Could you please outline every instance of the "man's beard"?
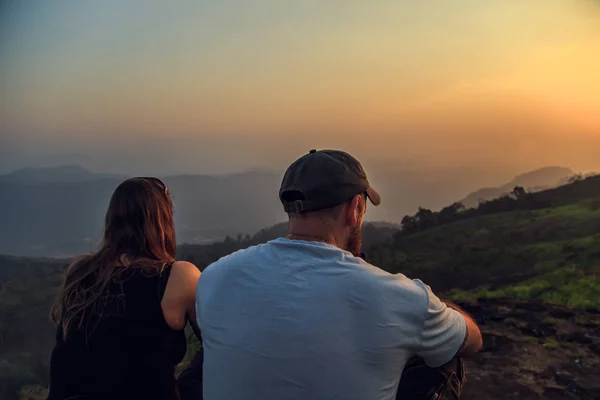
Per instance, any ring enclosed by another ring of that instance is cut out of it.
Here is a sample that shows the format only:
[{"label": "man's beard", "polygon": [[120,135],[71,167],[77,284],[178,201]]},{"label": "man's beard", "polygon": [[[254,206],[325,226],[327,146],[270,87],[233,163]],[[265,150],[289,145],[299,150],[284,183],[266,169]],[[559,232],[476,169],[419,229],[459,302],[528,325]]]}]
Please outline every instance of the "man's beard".
[{"label": "man's beard", "polygon": [[354,227],[350,233],[345,250],[350,251],[355,257],[360,257],[361,253],[362,245],[362,228],[360,225]]}]

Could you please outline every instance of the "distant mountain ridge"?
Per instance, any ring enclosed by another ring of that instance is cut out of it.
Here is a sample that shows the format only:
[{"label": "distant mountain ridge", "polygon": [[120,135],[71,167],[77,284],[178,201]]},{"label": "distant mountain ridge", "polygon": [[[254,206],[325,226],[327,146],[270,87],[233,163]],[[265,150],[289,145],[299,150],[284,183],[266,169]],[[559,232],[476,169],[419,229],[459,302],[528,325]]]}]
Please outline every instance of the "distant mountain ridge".
[{"label": "distant mountain ridge", "polygon": [[[93,173],[81,168],[63,167],[47,169],[25,169],[1,177],[0,208],[0,253],[16,255],[66,257],[93,250],[101,237],[104,217],[111,194],[125,176]],[[182,175],[161,177],[169,188],[173,198],[178,243],[205,243],[242,233],[252,233],[263,227],[283,221],[285,216],[280,205],[275,188],[280,184],[280,176],[268,173],[251,172],[217,176],[203,175]]]},{"label": "distant mountain ridge", "polygon": [[[93,250],[101,237],[104,217],[111,194],[126,175],[96,173],[75,165],[50,168],[27,168],[0,176],[0,253],[37,257],[41,256],[66,257]],[[245,172],[215,175],[180,174],[160,177],[167,184],[173,197],[178,243],[205,244],[231,236],[251,234],[265,228],[287,220],[277,195],[283,172],[278,173],[264,170],[250,170]],[[388,169],[370,171],[372,182],[382,196],[382,206],[368,208],[367,220],[399,223],[404,215],[414,212],[419,205],[434,209],[450,202],[473,187],[481,186],[487,175],[465,170],[422,171]],[[513,182],[504,186],[512,190],[512,184],[520,181],[516,177]],[[489,197],[497,196],[493,190]],[[475,201],[482,197],[476,194]],[[538,181],[528,179],[538,185]]]},{"label": "distant mountain ridge", "polygon": [[81,182],[103,179],[124,179],[127,175],[100,173],[92,172],[78,165],[64,165],[60,166],[43,168],[23,168],[4,175],[0,175],[0,183],[28,184],[43,184],[58,183]]},{"label": "distant mountain ridge", "polygon": [[471,193],[460,201],[466,208],[475,207],[483,200],[487,201],[500,197],[509,193],[517,186],[521,186],[527,191],[534,192],[553,188],[568,183],[569,179],[576,174],[570,168],[562,167],[545,167],[522,174],[517,176],[509,182],[497,187],[487,188],[483,188]]}]

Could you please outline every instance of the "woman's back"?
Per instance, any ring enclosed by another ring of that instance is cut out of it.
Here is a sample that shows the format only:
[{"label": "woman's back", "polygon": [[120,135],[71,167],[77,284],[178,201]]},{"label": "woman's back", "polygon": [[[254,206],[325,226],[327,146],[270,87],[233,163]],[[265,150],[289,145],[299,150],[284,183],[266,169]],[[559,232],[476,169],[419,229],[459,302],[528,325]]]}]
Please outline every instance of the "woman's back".
[{"label": "woman's back", "polygon": [[139,266],[117,267],[115,277],[109,282],[106,292],[109,296],[102,299],[104,306],[99,316],[93,304],[86,308],[83,324],[73,323],[64,338],[62,322],[58,327],[56,345],[53,351],[51,361],[50,400],[66,399],[73,396],[90,396],[81,398],[104,398],[177,399],[174,368],[184,357],[186,350],[186,340],[184,331],[171,328],[165,319],[161,304],[172,267],[171,263],[161,271],[156,268],[143,268]]}]

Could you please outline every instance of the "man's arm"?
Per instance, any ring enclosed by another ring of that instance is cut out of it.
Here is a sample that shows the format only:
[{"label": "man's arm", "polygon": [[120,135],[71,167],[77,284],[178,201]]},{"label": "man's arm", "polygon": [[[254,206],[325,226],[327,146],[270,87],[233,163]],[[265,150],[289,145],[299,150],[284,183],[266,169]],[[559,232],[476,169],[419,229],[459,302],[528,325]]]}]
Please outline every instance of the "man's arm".
[{"label": "man's arm", "polygon": [[425,296],[424,312],[419,340],[414,353],[423,358],[428,366],[435,368],[441,366],[457,356],[463,357],[475,354],[482,346],[481,334],[476,324],[470,316],[453,303],[443,301],[432,292],[430,287],[417,279],[412,281],[424,290]]},{"label": "man's arm", "polygon": [[459,356],[463,357],[473,355],[477,353],[481,349],[483,345],[481,333],[477,325],[474,321],[471,316],[454,303],[446,300],[442,300],[446,305],[447,307],[460,313],[464,318],[466,326],[466,335],[463,343],[457,354]]}]

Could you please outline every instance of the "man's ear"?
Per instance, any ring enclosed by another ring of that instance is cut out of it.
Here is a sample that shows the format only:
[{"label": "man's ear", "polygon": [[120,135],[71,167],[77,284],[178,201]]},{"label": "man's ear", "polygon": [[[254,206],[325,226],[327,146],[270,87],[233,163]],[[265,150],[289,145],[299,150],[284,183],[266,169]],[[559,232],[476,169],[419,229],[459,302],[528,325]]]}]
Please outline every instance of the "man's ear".
[{"label": "man's ear", "polygon": [[355,226],[359,224],[361,219],[360,206],[360,202],[362,201],[362,197],[360,194],[353,197],[348,203],[345,209],[345,215],[346,223],[350,226]]}]

